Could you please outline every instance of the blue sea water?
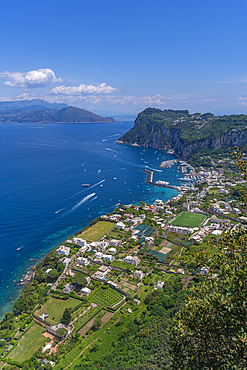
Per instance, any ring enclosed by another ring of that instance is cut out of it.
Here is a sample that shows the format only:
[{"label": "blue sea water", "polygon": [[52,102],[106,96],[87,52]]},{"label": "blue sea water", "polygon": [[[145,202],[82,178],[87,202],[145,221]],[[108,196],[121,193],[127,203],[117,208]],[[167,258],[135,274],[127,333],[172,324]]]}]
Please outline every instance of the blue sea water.
[{"label": "blue sea water", "polygon": [[[158,198],[166,201],[178,193],[172,189],[150,187],[145,184],[146,174],[140,170],[145,168],[159,170],[161,161],[173,158],[164,151],[121,145],[114,141],[133,126],[133,122],[116,122],[111,124],[10,124],[0,124],[0,200],[1,204],[0,225],[0,317],[6,312],[11,310],[11,304],[18,296],[20,288],[15,285],[31,265],[37,263],[47,252],[85,226],[100,215],[113,210],[119,202],[123,204],[136,203],[141,200],[151,203]],[[177,165],[169,169],[162,169],[162,172],[155,171],[154,180],[162,179],[168,181],[172,184],[179,185],[177,178]],[[90,183],[90,187],[81,187],[81,184]],[[34,262],[29,260],[35,258]]]}]

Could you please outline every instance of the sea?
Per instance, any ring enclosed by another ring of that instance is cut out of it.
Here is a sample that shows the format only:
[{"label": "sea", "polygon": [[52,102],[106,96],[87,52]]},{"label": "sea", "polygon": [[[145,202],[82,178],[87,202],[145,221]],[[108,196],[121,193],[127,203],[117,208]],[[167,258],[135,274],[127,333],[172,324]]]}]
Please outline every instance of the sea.
[{"label": "sea", "polygon": [[[141,169],[154,169],[154,181],[161,179],[173,185],[180,185],[178,179],[177,165],[167,168],[159,168],[162,161],[175,158],[163,150],[157,150],[117,144],[116,140],[133,126],[133,121],[118,121],[113,123],[103,124],[48,124],[0,123],[0,206],[0,318],[4,313],[12,310],[12,304],[18,297],[21,287],[17,285],[30,267],[42,259],[45,254],[90,223],[95,218],[113,210],[119,203],[126,204],[137,203],[142,200],[151,204],[156,199],[168,200],[177,195],[176,190],[149,186],[145,183],[147,175]],[[88,187],[80,186],[89,183]]]}]

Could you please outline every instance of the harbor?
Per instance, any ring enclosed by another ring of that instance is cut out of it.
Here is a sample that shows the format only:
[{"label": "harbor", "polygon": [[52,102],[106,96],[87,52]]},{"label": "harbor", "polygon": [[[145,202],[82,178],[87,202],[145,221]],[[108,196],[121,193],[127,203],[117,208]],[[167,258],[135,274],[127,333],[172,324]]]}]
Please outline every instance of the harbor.
[{"label": "harbor", "polygon": [[180,192],[182,187],[181,186],[169,185],[169,182],[165,182],[165,181],[158,180],[155,182],[153,182],[153,175],[154,171],[149,170],[145,169],[141,170],[146,173],[147,173],[147,178],[146,183],[150,185],[161,187],[174,189]]}]

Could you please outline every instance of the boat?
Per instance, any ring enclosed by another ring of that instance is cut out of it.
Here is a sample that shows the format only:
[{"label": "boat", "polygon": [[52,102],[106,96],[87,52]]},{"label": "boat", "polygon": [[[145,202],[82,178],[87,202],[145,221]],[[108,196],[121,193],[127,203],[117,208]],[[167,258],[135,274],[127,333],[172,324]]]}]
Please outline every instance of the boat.
[{"label": "boat", "polygon": [[115,180],[118,178],[114,177],[114,181]]},{"label": "boat", "polygon": [[22,248],[18,247],[20,248],[17,248],[17,252],[18,251]]},{"label": "boat", "polygon": [[103,184],[101,184],[100,187],[103,187]]},{"label": "boat", "polygon": [[89,187],[89,184],[83,184],[80,186],[85,187]]},{"label": "boat", "polygon": [[84,166],[82,163],[81,166]]},{"label": "boat", "polygon": [[84,172],[86,172],[86,169],[84,169]]}]

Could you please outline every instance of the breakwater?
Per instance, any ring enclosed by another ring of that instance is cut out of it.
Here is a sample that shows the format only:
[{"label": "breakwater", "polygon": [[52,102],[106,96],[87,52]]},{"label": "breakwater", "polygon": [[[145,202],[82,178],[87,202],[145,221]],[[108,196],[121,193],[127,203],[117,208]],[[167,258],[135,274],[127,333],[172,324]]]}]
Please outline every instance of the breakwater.
[{"label": "breakwater", "polygon": [[157,182],[153,182],[153,175],[154,171],[149,170],[145,169],[141,170],[146,173],[147,173],[147,178],[146,183],[150,185],[161,187],[175,189],[173,190],[181,191],[181,187],[180,186],[170,185],[164,181],[161,182],[160,180]]}]

